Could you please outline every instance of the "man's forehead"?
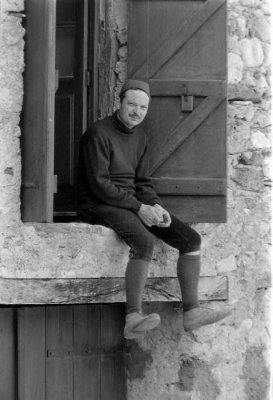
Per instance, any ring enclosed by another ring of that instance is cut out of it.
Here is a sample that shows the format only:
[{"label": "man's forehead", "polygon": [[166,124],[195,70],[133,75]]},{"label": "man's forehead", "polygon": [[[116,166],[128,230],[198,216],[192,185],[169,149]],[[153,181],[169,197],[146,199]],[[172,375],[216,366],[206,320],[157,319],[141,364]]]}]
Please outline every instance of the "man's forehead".
[{"label": "man's forehead", "polygon": [[143,91],[138,89],[130,89],[126,91],[125,96],[126,98],[131,100],[135,100],[147,103],[148,104],[150,99],[146,92]]}]

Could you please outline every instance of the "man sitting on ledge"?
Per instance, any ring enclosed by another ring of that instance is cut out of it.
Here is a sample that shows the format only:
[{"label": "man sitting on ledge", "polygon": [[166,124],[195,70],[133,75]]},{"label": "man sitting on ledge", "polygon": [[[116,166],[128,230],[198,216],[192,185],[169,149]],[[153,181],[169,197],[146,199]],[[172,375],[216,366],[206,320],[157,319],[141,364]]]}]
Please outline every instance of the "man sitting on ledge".
[{"label": "man sitting on ledge", "polygon": [[124,332],[125,338],[132,339],[141,336],[145,331],[155,328],[160,322],[160,316],[155,313],[148,315],[142,314],[142,298],[148,271],[149,264],[152,258],[155,236],[171,246],[179,250],[179,256],[177,264],[177,274],[181,289],[183,305],[183,324],[186,331],[196,329],[204,325],[211,324],[223,319],[231,313],[231,308],[226,306],[220,308],[200,306],[198,299],[198,286],[200,271],[200,252],[201,238],[197,232],[164,209],[161,202],[154,189],[151,177],[149,175],[149,156],[147,152],[147,141],[145,133],[139,125],[147,115],[150,99],[149,85],[145,82],[136,80],[128,80],[122,88],[120,95],[120,108],[115,114],[93,124],[81,138],[79,157],[78,186],[78,215],[83,221],[91,224],[102,225],[112,229],[125,241],[130,248],[130,255],[125,276],[127,308],[126,322]]}]

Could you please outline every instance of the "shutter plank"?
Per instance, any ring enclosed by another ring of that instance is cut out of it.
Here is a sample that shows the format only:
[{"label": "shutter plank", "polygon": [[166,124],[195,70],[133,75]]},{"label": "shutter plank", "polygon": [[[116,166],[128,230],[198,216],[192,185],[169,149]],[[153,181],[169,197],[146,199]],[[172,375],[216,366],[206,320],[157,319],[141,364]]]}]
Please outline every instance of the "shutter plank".
[{"label": "shutter plank", "polygon": [[[219,8],[225,4],[225,0],[208,0],[202,4],[201,3],[199,8],[186,23],[179,26],[172,26],[172,30],[168,38],[163,41],[159,41],[160,45],[154,52],[149,52],[149,78],[154,77],[155,75],[176,53],[198,30]],[[134,77],[144,77],[147,73],[147,66],[141,58],[131,75]],[[149,3],[145,1],[142,3]]]},{"label": "shutter plank", "polygon": [[226,179],[220,179],[215,178],[205,179],[207,178],[200,179],[192,177],[194,178],[153,178],[154,185],[157,193],[160,195],[221,195],[225,195],[226,191]]},{"label": "shutter plank", "polygon": [[217,96],[222,94],[226,92],[226,83],[222,80],[195,80],[197,81],[175,78],[171,80],[167,79],[150,79],[149,82],[152,97],[153,96],[180,96],[184,95],[207,96]]},{"label": "shutter plank", "polygon": [[204,99],[187,118],[183,119],[175,128],[166,138],[164,142],[158,142],[154,148],[152,153],[156,155],[156,159],[152,161],[150,169],[150,173],[153,174],[172,154],[190,135],[194,133],[195,129],[197,129],[216,108],[222,103],[226,95],[222,94],[217,96],[210,96]]},{"label": "shutter plank", "polygon": [[[149,1],[139,1],[136,8],[135,5],[131,0],[128,5],[129,11],[129,32],[138,32],[138,35],[132,35],[129,33],[131,39],[128,43],[128,53],[130,53],[133,60],[138,60],[138,55],[142,53],[143,49],[143,44],[149,36]],[[134,75],[134,70],[136,67],[135,63],[128,63],[128,76],[133,77]],[[142,79],[147,76],[147,71],[141,76]],[[141,29],[139,29],[139,23],[141,20]]]},{"label": "shutter plank", "polygon": [[186,195],[179,196],[175,196],[161,196],[161,199],[165,208],[171,210],[173,214],[183,221],[187,223],[221,223],[226,222],[227,216],[226,214],[227,210],[227,203],[226,196],[198,196],[194,195],[190,196]]},{"label": "shutter plank", "polygon": [[53,180],[54,146],[54,107],[55,85],[55,0],[26,0],[26,68],[24,78],[24,88],[25,94],[24,98],[22,122],[22,215],[23,221],[30,221],[51,222],[53,215],[53,198],[54,184]]}]

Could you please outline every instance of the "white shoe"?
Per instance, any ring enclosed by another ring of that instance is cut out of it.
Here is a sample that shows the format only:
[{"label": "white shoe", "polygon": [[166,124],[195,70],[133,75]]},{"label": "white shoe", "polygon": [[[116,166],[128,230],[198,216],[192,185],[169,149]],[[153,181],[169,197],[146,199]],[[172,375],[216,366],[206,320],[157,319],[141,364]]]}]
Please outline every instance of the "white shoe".
[{"label": "white shoe", "polygon": [[147,315],[143,315],[142,313],[138,312],[134,312],[126,315],[126,321],[124,331],[124,337],[127,339],[134,339],[139,337],[145,333],[143,332],[153,329],[160,324],[160,317],[158,314],[154,313]]},{"label": "white shoe", "polygon": [[215,307],[217,306],[200,306],[188,311],[183,313],[183,323],[185,331],[189,331],[200,328],[202,326],[212,324],[221,320],[225,318],[231,314],[234,308],[230,306]]}]

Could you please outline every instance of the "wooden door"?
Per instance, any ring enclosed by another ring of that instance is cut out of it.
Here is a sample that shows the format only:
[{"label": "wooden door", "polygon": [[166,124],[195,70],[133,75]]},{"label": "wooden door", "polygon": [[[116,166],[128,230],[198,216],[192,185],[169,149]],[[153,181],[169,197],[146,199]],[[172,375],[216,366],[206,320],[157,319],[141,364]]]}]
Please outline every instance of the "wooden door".
[{"label": "wooden door", "polygon": [[131,0],[129,13],[128,74],[130,78],[146,79],[151,85],[152,101],[145,125],[149,138],[151,158],[151,172],[158,192],[167,208],[187,222],[222,222],[226,220],[226,51],[226,0]]},{"label": "wooden door", "polygon": [[44,307],[31,307],[21,308],[18,315],[19,387],[19,400],[126,400],[126,383],[125,368],[126,364],[125,343],[123,336],[124,314],[124,307],[118,304],[112,305],[52,306]]},{"label": "wooden door", "polygon": [[[78,148],[80,136],[86,130],[87,114],[87,103],[88,75],[87,64],[88,32],[88,4],[87,0],[57,0],[56,7],[56,69],[57,75],[55,105],[55,145],[54,168],[57,184],[57,192],[54,197],[54,215],[65,215],[75,211],[75,189],[76,171]],[[94,21],[90,19],[90,25]]]},{"label": "wooden door", "polygon": [[17,366],[16,343],[16,317],[14,308],[8,307],[0,307],[0,399],[7,400],[17,400]]}]

